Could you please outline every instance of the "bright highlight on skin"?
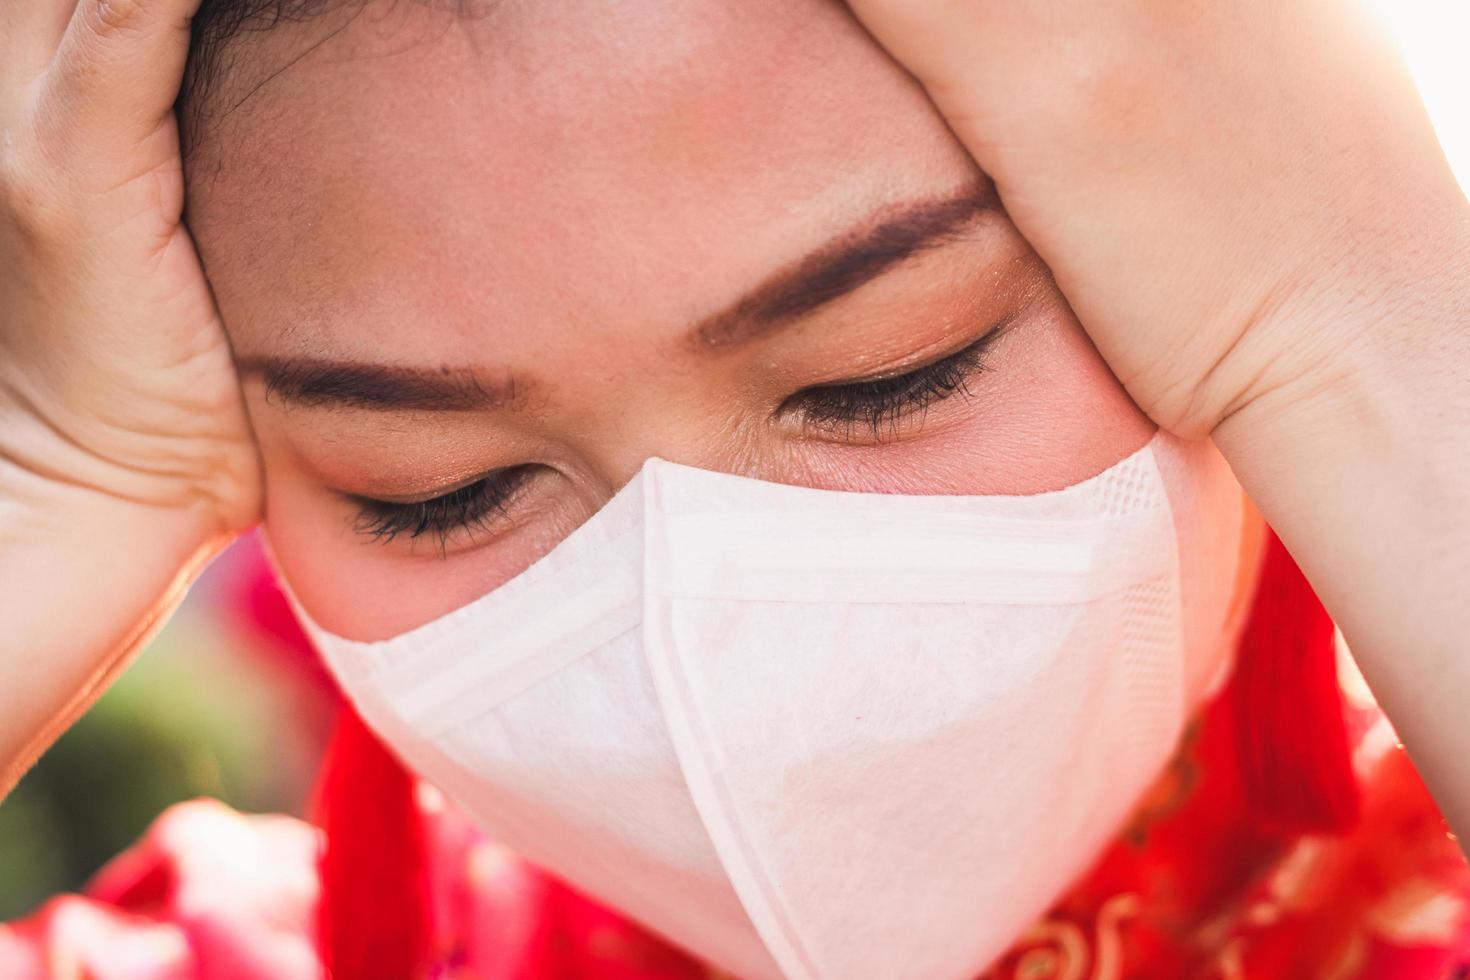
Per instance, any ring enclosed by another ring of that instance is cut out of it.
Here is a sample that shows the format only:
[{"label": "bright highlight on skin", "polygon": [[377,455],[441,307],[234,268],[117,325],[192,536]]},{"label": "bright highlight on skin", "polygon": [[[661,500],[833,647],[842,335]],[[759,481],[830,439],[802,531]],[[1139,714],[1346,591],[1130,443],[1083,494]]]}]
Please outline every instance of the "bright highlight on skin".
[{"label": "bright highlight on skin", "polygon": [[1466,44],[1470,41],[1470,4],[1460,0],[1370,0],[1374,12],[1397,38],[1446,154],[1462,186],[1470,192],[1470,97],[1470,60],[1465,57]]}]

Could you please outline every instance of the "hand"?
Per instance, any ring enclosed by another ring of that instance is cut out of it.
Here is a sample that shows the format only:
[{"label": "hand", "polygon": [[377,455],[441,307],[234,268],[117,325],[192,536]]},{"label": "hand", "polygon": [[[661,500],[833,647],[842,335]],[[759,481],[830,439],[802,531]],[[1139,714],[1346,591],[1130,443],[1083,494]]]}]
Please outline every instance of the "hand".
[{"label": "hand", "polygon": [[850,5],[881,43],[916,75],[980,165],[992,175],[1014,222],[1047,262],[1097,347],[1135,399],[1159,424],[1185,435],[1211,435],[1341,626],[1358,664],[1461,841],[1470,840],[1470,783],[1463,774],[1470,741],[1463,708],[1470,696],[1470,606],[1463,600],[1470,562],[1470,207],[1447,166],[1406,72],[1375,25],[1346,0],[852,0]]},{"label": "hand", "polygon": [[1398,308],[1422,293],[1421,280],[1466,266],[1467,210],[1405,70],[1378,27],[1348,0],[851,0],[850,6],[884,47],[915,74],[977,161],[993,177],[1012,219],[1048,263],[1098,348],[1138,403],[1161,425],[1188,435],[1207,435],[1224,419],[1264,398],[1277,402],[1309,394],[1347,351],[1403,321]]},{"label": "hand", "polygon": [[224,332],[191,240],[181,224],[184,182],[172,107],[187,59],[189,17],[199,0],[12,0],[0,3],[0,597],[0,797],[55,737],[93,700],[165,618],[203,562],[256,518],[260,505],[259,465]]},{"label": "hand", "polygon": [[189,235],[181,223],[184,194],[178,135],[172,110],[188,50],[188,20],[198,0],[21,0],[0,5],[0,468],[0,493],[43,508],[56,496],[91,494],[130,504],[188,512],[225,533],[251,524],[259,507],[258,464],[222,325]]}]

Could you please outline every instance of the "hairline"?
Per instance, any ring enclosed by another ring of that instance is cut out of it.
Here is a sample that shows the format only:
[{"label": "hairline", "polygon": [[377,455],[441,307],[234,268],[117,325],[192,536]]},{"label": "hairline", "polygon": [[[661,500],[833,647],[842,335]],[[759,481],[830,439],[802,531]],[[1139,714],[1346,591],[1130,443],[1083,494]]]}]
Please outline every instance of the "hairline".
[{"label": "hairline", "polygon": [[[211,111],[210,99],[230,65],[228,51],[243,34],[269,32],[284,24],[304,24],[336,10],[351,7],[363,9],[376,2],[401,2],[397,0],[203,0],[191,21],[189,47],[185,70],[175,105],[183,153],[187,158],[198,145],[208,125],[239,106],[231,106],[217,115]],[[495,0],[406,0],[416,6],[433,7],[464,17],[492,4]],[[295,58],[269,77],[290,67]]]}]

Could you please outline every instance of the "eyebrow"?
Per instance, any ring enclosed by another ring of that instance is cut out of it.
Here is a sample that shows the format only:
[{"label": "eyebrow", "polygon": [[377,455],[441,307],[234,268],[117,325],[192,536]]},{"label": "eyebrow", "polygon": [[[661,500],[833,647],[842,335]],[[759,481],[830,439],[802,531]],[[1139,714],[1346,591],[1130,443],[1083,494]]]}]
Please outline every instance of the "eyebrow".
[{"label": "eyebrow", "polygon": [[[977,216],[1002,209],[992,183],[986,179],[955,195],[888,206],[803,258],[772,274],[729,307],[696,323],[684,336],[685,348],[700,352],[723,352],[772,333],[859,289],[912,257],[960,238]],[[491,381],[478,371],[458,367],[420,368],[298,357],[236,357],[237,370],[244,376],[260,376],[268,395],[305,407],[346,407],[366,410],[456,412],[504,408],[519,402],[525,386],[510,375]]]},{"label": "eyebrow", "polygon": [[707,350],[734,347],[777,330],[854,291],[913,256],[957,240],[979,214],[1002,209],[992,183],[987,180],[958,195],[892,206],[870,216],[861,224],[789,266],[774,273],[727,309],[703,320],[688,334],[693,345]]},{"label": "eyebrow", "polygon": [[262,377],[267,398],[278,398],[305,407],[332,406],[384,411],[471,411],[506,407],[516,402],[521,394],[515,377],[491,382],[472,370],[448,367],[431,369],[312,359],[311,358],[237,358],[237,369],[242,375]]}]

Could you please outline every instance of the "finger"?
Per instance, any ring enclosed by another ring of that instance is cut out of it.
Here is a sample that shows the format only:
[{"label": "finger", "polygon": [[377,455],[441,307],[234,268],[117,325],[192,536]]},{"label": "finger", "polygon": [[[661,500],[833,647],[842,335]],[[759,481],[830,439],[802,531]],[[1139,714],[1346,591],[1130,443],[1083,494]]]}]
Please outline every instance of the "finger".
[{"label": "finger", "polygon": [[53,64],[47,92],[54,103],[46,107],[48,120],[71,130],[84,143],[102,149],[131,146],[154,132],[171,114],[180,86],[188,52],[190,22],[201,0],[78,0]]},{"label": "finger", "polygon": [[38,75],[53,58],[75,7],[75,0],[0,0],[0,83],[8,87],[20,84]]}]

